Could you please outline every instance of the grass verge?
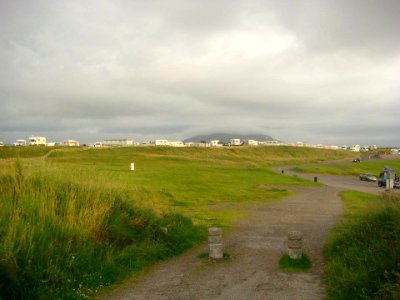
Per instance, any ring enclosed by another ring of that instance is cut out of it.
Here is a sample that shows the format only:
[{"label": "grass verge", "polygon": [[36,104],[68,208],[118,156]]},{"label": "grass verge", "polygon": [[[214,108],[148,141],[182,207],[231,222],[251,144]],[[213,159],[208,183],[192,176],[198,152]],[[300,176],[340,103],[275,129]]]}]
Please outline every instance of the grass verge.
[{"label": "grass verge", "polygon": [[299,259],[292,259],[288,254],[284,254],[281,258],[279,262],[279,266],[282,271],[289,272],[306,272],[310,269],[312,265],[311,261],[308,256],[304,253],[303,253],[301,258]]},{"label": "grass verge", "polygon": [[147,264],[178,254],[206,239],[206,229],[202,226],[195,226],[190,219],[176,213],[156,214],[152,211],[140,206],[129,195],[128,190],[117,190],[98,178],[92,178],[85,173],[72,175],[69,172],[43,168],[27,171],[17,159],[13,173],[0,173],[0,299],[85,299],[94,294],[101,288],[142,270]]},{"label": "grass verge", "polygon": [[400,299],[400,199],[399,195],[387,195],[379,199],[371,195],[366,198],[365,193],[350,192],[341,194],[345,203],[358,203],[355,207],[350,208],[349,213],[345,218],[344,222],[333,231],[324,248],[324,253],[327,263],[325,275],[328,292],[331,299]]}]

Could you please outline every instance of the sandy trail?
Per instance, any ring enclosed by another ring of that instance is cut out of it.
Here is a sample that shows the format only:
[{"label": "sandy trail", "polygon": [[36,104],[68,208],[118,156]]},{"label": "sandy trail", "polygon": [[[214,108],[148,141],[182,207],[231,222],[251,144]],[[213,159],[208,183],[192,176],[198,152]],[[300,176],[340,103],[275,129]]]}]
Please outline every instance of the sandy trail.
[{"label": "sandy trail", "polygon": [[[325,299],[327,295],[324,287],[323,274],[324,263],[322,249],[326,237],[342,215],[343,209],[338,193],[341,189],[351,189],[377,193],[381,191],[374,183],[361,182],[353,178],[330,176],[318,176],[318,180],[327,184],[319,187],[303,187],[295,188],[295,195],[277,203],[255,206],[248,217],[234,225],[232,232],[224,238],[225,249],[230,253],[230,260],[218,262],[198,259],[196,255],[207,250],[206,244],[191,250],[180,256],[158,264],[135,281],[99,297],[101,299],[247,299]],[[287,233],[291,230],[300,230],[303,234],[304,249],[311,259],[313,266],[308,273],[285,273],[278,270],[280,256],[286,251]],[[289,170],[285,170],[286,176],[294,176]],[[300,175],[313,179],[314,175]]]}]

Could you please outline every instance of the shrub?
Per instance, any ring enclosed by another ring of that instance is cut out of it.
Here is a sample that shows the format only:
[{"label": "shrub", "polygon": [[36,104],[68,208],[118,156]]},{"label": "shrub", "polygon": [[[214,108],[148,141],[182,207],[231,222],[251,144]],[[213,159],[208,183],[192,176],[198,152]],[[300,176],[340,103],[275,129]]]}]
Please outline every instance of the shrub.
[{"label": "shrub", "polygon": [[326,271],[326,278],[329,295],[333,299],[400,299],[400,208],[399,197],[391,197],[386,199],[381,199],[380,203],[376,203],[374,207],[362,212],[356,218],[352,218],[337,227],[325,247],[324,251],[328,264]]},{"label": "shrub", "polygon": [[41,167],[37,171],[27,170],[17,161],[14,175],[0,172],[0,299],[83,299],[95,293],[102,287],[108,285],[136,272],[153,262],[179,253],[201,241],[207,236],[205,228],[193,225],[190,219],[176,214],[157,215],[150,210],[138,207],[126,191],[118,191],[108,187],[106,183],[88,174],[83,173],[78,176]]}]

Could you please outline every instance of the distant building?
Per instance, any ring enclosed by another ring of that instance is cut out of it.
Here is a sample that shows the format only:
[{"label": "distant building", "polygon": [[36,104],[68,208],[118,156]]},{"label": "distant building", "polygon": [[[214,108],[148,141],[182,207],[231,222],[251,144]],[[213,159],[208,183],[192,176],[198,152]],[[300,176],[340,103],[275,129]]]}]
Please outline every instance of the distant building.
[{"label": "distant building", "polygon": [[323,149],[337,150],[341,149],[338,147],[340,146],[334,145],[328,145],[323,147],[325,148]]},{"label": "distant building", "polygon": [[355,145],[351,147],[350,150],[354,152],[360,152],[360,145]]},{"label": "distant building", "polygon": [[134,144],[132,139],[111,139],[109,140],[104,140],[102,144],[103,146],[116,147],[124,147],[133,146]]},{"label": "distant building", "polygon": [[17,141],[12,144],[15,146],[27,146],[27,141],[23,139],[18,139]]},{"label": "distant building", "polygon": [[46,139],[45,137],[41,137],[31,136],[33,137],[29,137],[29,144],[35,146],[43,145],[44,147],[46,144]]},{"label": "distant building", "polygon": [[62,146],[74,146],[79,147],[80,145],[79,141],[73,140],[66,140],[62,142]]},{"label": "distant building", "polygon": [[3,147],[4,145],[3,141],[0,141],[0,147]]},{"label": "distant building", "polygon": [[175,147],[185,147],[184,143],[181,141],[169,141],[168,144],[168,146]]},{"label": "distant building", "polygon": [[169,142],[168,140],[164,140],[158,139],[160,140],[155,140],[155,145],[158,146],[169,146]]},{"label": "distant building", "polygon": [[230,139],[230,145],[233,146],[240,146],[241,144],[241,140],[236,138],[232,139]]},{"label": "distant building", "polygon": [[266,141],[259,141],[259,145],[268,146],[277,146],[286,145],[286,144],[276,140],[270,140]]},{"label": "distant building", "polygon": [[251,140],[248,140],[244,143],[250,146],[258,146],[259,144],[259,142],[255,140],[249,139]]},{"label": "distant building", "polygon": [[211,140],[209,143],[211,147],[222,147],[223,145],[224,144],[220,143],[220,140]]}]

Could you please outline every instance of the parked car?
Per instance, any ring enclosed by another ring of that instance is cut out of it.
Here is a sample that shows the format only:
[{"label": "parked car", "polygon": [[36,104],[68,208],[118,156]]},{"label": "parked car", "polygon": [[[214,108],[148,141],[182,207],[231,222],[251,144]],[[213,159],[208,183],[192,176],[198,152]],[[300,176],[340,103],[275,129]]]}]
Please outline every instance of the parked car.
[{"label": "parked car", "polygon": [[360,158],[356,158],[352,160],[353,163],[360,162],[361,162],[361,159]]},{"label": "parked car", "polygon": [[386,185],[386,180],[387,178],[391,178],[394,180],[394,184],[393,187],[396,188],[400,188],[396,186],[400,185],[399,184],[399,179],[397,175],[396,175],[391,167],[387,166],[385,166],[381,173],[379,175],[377,182],[379,187],[385,187]]},{"label": "parked car", "polygon": [[377,180],[376,176],[375,176],[371,174],[360,174],[359,177],[360,180],[363,181],[376,182]]}]

